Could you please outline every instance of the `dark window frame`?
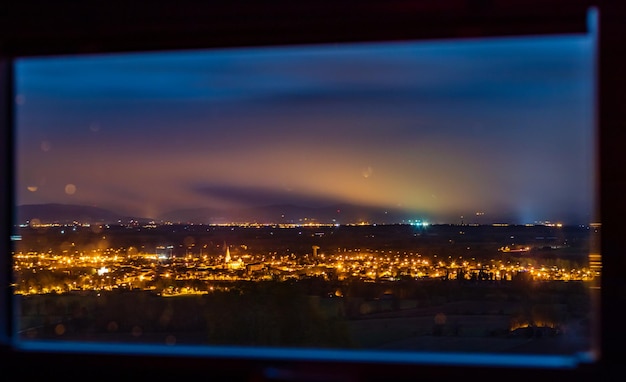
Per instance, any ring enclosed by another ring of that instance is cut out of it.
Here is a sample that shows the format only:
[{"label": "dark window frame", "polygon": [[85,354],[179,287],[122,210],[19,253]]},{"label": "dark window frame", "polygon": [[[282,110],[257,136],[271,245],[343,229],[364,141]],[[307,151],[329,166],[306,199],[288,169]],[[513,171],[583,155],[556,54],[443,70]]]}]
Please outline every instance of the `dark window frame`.
[{"label": "dark window frame", "polygon": [[[28,377],[50,377],[52,370],[61,371],[67,378],[94,377],[108,378],[126,374],[148,376],[163,379],[193,377],[234,380],[348,380],[429,379],[450,380],[468,377],[468,373],[504,379],[515,377],[542,379],[564,378],[583,380],[599,375],[605,379],[620,373],[623,339],[621,311],[626,293],[626,282],[622,274],[626,260],[620,244],[626,207],[620,196],[626,195],[626,169],[617,163],[626,163],[622,142],[626,142],[626,108],[621,105],[626,94],[626,76],[622,74],[626,61],[626,41],[623,24],[625,13],[618,1],[566,0],[536,0],[372,1],[298,1],[272,0],[247,4],[236,1],[207,1],[202,4],[188,0],[178,1],[168,7],[147,1],[124,2],[115,0],[78,3],[66,0],[50,2],[24,1],[7,2],[0,18],[0,74],[1,156],[0,179],[5,180],[0,189],[0,231],[5,232],[0,258],[0,354],[5,365],[29,364],[34,366],[16,370]],[[602,277],[600,283],[597,361],[579,363],[572,367],[544,367],[537,365],[458,363],[459,357],[442,362],[367,361],[342,359],[270,358],[241,355],[167,354],[148,350],[127,352],[123,347],[108,349],[95,345],[87,349],[56,348],[18,349],[13,341],[10,235],[13,219],[13,95],[13,59],[28,56],[138,51],[331,42],[371,41],[546,34],[582,32],[586,27],[586,14],[594,6],[600,14],[597,85],[598,219],[602,221],[600,248],[602,255]]]}]

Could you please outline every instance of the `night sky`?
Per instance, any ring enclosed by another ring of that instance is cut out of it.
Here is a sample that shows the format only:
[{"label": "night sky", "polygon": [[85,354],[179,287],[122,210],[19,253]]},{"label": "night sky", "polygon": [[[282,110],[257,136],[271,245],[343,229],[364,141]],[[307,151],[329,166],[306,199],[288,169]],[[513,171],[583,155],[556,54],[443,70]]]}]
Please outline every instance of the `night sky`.
[{"label": "night sky", "polygon": [[16,65],[17,171],[17,204],[60,203],[96,206],[124,214],[154,218],[179,208],[259,206],[284,203],[318,207],[340,203],[406,209],[434,223],[454,222],[482,211],[485,222],[531,223],[544,220],[580,224],[590,223],[593,179],[594,93],[593,39],[587,35],[495,39],[286,47],[19,59]]}]

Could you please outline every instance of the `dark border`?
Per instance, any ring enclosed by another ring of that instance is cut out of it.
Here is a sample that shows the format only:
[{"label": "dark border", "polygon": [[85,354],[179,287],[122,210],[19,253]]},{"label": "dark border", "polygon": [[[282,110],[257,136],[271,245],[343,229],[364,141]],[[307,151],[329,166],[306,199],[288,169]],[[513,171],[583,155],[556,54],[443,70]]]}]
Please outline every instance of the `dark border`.
[{"label": "dark border", "polygon": [[[0,93],[2,167],[0,177],[5,180],[0,189],[0,228],[5,234],[1,250],[0,279],[0,340],[2,365],[15,365],[11,373],[14,379],[63,377],[67,379],[155,378],[159,380],[198,378],[217,380],[355,381],[368,380],[461,380],[475,374],[477,378],[549,380],[557,378],[578,381],[600,378],[604,380],[620,379],[624,339],[622,308],[626,294],[624,247],[622,241],[626,218],[626,151],[623,146],[626,141],[626,74],[626,34],[624,30],[626,15],[620,1],[546,0],[467,0],[309,1],[266,0],[261,2],[180,0],[170,5],[148,1],[102,1],[78,2],[69,0],[47,1],[23,0],[4,3],[0,12]],[[12,346],[10,231],[12,226],[13,184],[13,58],[24,56],[76,54],[240,46],[251,46],[340,42],[527,35],[582,32],[587,28],[586,16],[590,6],[596,7],[600,15],[600,42],[598,56],[598,220],[602,222],[599,251],[602,255],[598,361],[554,368],[505,364],[473,365],[449,363],[373,362],[343,359],[277,359],[229,354],[218,356],[142,352],[84,350],[46,350],[46,346],[30,349],[18,349]]]}]

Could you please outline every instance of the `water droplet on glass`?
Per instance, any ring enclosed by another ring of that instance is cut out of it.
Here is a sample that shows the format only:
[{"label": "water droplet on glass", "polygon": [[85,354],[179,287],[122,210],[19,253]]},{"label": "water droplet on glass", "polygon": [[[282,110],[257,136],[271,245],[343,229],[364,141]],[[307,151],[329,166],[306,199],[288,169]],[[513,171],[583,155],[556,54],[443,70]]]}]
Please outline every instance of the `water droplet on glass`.
[{"label": "water droplet on glass", "polygon": [[46,141],[42,141],[40,145],[41,150],[45,152],[47,152],[51,150],[52,146],[50,142]]}]

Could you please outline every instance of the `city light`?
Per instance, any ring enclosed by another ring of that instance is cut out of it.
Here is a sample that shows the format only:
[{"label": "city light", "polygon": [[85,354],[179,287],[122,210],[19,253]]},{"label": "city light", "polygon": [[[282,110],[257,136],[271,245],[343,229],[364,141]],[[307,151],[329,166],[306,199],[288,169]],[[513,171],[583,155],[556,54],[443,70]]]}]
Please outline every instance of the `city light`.
[{"label": "city light", "polygon": [[[215,290],[214,281],[243,281],[286,280],[313,277],[342,280],[353,278],[374,282],[406,279],[477,280],[510,281],[520,274],[531,275],[534,280],[589,281],[599,276],[599,268],[590,269],[588,265],[578,268],[541,264],[534,257],[528,257],[528,264],[497,259],[467,259],[460,256],[424,255],[416,251],[342,247],[325,248],[317,245],[310,247],[306,254],[255,252],[249,244],[237,244],[235,253],[230,253],[231,246],[221,246],[222,253],[207,255],[209,247],[200,245],[194,252],[184,248],[187,254],[175,256],[175,245],[167,244],[157,246],[152,252],[141,247],[84,249],[74,243],[67,243],[70,250],[38,252],[17,252],[13,254],[14,268],[17,278],[15,293],[24,294],[57,293],[74,291],[127,289],[157,291],[168,295],[202,293],[209,293]],[[497,254],[530,256],[536,248],[528,245],[497,247]],[[302,236],[323,240],[327,235],[319,231],[313,231],[309,237],[300,233],[299,240],[303,240]],[[272,227],[278,233],[291,231],[294,227]],[[428,222],[411,222],[410,226],[428,227]],[[230,227],[234,228],[257,229],[252,225]],[[553,245],[548,250],[555,250],[568,247]]]}]

